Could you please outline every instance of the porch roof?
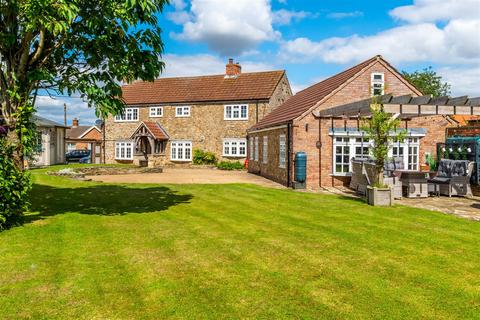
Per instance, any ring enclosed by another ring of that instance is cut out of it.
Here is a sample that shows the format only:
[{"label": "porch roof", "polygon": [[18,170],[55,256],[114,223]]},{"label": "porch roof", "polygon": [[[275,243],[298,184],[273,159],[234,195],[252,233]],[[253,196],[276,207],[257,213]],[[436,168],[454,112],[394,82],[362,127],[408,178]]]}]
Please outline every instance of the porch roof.
[{"label": "porch roof", "polygon": [[132,137],[138,136],[139,134],[144,135],[142,132],[147,133],[143,130],[141,129],[146,129],[147,131],[153,139],[158,140],[168,140],[169,138],[168,134],[166,132],[160,124],[156,122],[147,121],[143,121],[137,128],[132,135]]},{"label": "porch roof", "polygon": [[312,113],[317,117],[327,118],[336,117],[347,117],[351,118],[368,116],[371,114],[370,105],[375,101],[383,105],[385,111],[394,114],[398,114],[403,118],[407,118],[434,115],[480,115],[480,97],[475,98],[471,98],[464,96],[452,98],[447,96],[433,98],[430,96],[424,96],[414,97],[407,95],[394,97],[389,94],[380,96],[338,106]]}]

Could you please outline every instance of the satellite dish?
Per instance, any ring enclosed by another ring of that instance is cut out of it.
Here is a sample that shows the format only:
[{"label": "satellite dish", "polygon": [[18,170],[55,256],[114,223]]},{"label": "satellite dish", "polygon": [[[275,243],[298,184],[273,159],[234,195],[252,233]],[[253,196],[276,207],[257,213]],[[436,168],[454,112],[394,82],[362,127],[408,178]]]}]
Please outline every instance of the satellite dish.
[{"label": "satellite dish", "polygon": [[99,119],[98,118],[95,122],[95,126],[99,127],[100,128],[102,127],[104,123],[103,120]]}]

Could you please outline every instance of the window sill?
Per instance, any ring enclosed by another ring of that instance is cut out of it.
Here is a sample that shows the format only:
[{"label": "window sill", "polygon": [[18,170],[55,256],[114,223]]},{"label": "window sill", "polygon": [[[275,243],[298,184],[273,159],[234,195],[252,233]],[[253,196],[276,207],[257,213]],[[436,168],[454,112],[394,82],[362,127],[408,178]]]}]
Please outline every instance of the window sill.
[{"label": "window sill", "polygon": [[151,115],[148,117],[153,118],[162,118],[163,116],[164,115],[159,116],[155,116]]},{"label": "window sill", "polygon": [[170,159],[171,162],[182,162],[183,163],[188,162],[192,162],[192,160],[191,159],[187,160],[178,160]]},{"label": "window sill", "polygon": [[224,121],[247,121],[250,119],[246,118],[232,119],[224,118]]},{"label": "window sill", "polygon": [[140,120],[114,120],[115,123],[120,123],[133,122],[137,122]]},{"label": "window sill", "polygon": [[227,155],[223,154],[222,157],[229,158],[246,158],[246,155]]},{"label": "window sill", "polygon": [[329,176],[336,177],[351,177],[352,175],[352,173],[332,173],[334,174],[329,174]]}]

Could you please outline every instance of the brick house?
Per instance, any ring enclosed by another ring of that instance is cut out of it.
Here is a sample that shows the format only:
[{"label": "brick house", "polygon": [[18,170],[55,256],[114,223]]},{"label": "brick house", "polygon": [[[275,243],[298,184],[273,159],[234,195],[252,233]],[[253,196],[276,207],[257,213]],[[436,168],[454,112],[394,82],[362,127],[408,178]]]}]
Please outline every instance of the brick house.
[{"label": "brick house", "polygon": [[[293,162],[295,153],[304,151],[307,155],[307,189],[314,190],[324,187],[347,185],[350,179],[350,161],[351,157],[368,155],[370,146],[362,131],[359,118],[355,119],[341,117],[319,117],[315,115],[324,110],[329,110],[335,107],[370,98],[374,95],[384,95],[400,96],[409,95],[413,97],[422,96],[421,92],[411,84],[392,66],[379,55],[372,58],[301,91],[287,101],[248,130],[249,156],[249,172],[258,174],[288,186],[292,186],[294,166]],[[436,142],[444,141],[446,128],[456,124],[449,116],[439,115],[403,117],[402,122],[408,133],[408,138],[391,149],[391,156],[404,157],[404,167],[412,170],[419,170],[427,154],[436,155]]]},{"label": "brick house", "polygon": [[92,126],[84,126],[79,124],[79,120],[76,118],[72,120],[72,126],[66,130],[65,144],[66,142],[66,151],[79,150],[91,150],[92,163],[100,163],[101,159],[102,133],[100,128],[94,125]]},{"label": "brick house", "polygon": [[126,106],[123,114],[105,119],[105,154],[107,163],[134,163],[138,164],[147,162],[149,166],[162,166],[168,164],[180,165],[191,162],[194,148],[212,152],[221,160],[238,160],[243,161],[246,157],[246,130],[262,119],[269,113],[283,103],[292,95],[291,90],[285,71],[277,71],[242,73],[241,66],[230,59],[226,66],[226,74],[191,77],[162,78],[151,82],[138,81],[122,87],[122,97]]}]

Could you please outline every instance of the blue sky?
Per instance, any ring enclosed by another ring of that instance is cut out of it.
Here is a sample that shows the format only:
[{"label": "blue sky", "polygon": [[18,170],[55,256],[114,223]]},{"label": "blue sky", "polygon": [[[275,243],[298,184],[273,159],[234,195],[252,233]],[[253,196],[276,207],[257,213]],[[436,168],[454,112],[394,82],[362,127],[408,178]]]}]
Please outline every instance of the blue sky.
[{"label": "blue sky", "polygon": [[[480,96],[478,81],[480,77],[480,0],[393,0],[383,1],[361,0],[327,0],[321,1],[289,0],[171,0],[171,4],[160,17],[159,22],[163,30],[165,52],[162,58],[166,63],[166,70],[162,76],[179,76],[223,73],[226,60],[231,57],[242,64],[243,72],[279,69],[285,69],[293,89],[297,91],[324,79],[376,54],[381,54],[400,70],[411,71],[431,66],[451,84],[453,95],[463,95]],[[82,124],[92,124],[95,118],[93,110],[88,108],[80,99],[60,97],[54,100],[47,97],[40,97],[38,107],[40,114],[58,122],[63,118],[63,102],[69,106],[68,118],[79,117]]]}]

